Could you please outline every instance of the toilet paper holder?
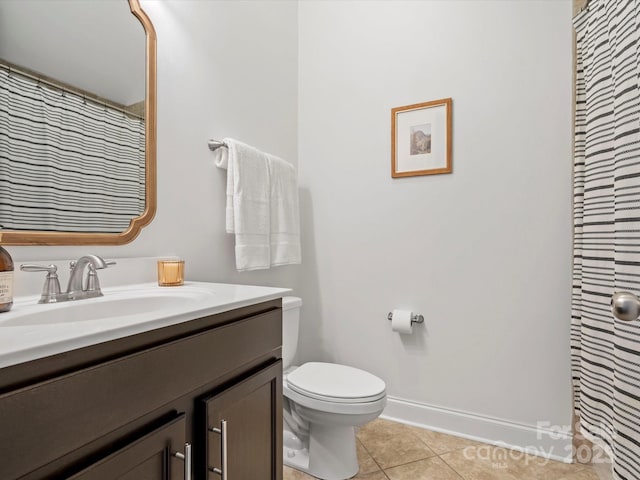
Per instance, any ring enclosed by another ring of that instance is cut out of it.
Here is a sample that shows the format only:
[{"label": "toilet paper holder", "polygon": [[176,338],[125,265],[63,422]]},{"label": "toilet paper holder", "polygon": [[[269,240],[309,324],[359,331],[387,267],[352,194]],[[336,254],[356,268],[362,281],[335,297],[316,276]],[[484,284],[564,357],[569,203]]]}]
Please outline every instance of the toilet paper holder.
[{"label": "toilet paper holder", "polygon": [[[414,313],[411,317],[411,322],[412,324],[416,323],[419,324],[424,323],[424,319],[423,315],[415,314]],[[390,322],[392,320],[393,316],[393,312],[389,312],[387,318]]]}]

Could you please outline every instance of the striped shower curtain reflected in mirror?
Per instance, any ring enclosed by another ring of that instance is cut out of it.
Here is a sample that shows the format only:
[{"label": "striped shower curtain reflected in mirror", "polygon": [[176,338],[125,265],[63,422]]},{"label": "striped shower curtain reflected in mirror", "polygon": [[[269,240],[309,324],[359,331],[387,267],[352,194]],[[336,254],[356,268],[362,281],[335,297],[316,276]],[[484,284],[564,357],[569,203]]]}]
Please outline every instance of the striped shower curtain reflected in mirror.
[{"label": "striped shower curtain reflected in mirror", "polygon": [[145,208],[145,122],[143,118],[127,115],[102,103],[92,101],[72,92],[54,88],[26,76],[0,68],[0,227],[8,230],[25,231],[120,233],[128,228],[132,219],[141,215]]},{"label": "striped shower curtain reflected in mirror", "polygon": [[625,290],[640,294],[640,92],[639,85],[640,63],[640,2],[633,0],[593,0],[574,20],[577,39],[577,66],[574,185],[574,263],[571,349],[576,413],[580,416],[580,430],[588,438],[603,447],[612,456],[613,476],[617,479],[640,479],[640,320],[625,322],[613,318],[610,307],[612,293]]}]

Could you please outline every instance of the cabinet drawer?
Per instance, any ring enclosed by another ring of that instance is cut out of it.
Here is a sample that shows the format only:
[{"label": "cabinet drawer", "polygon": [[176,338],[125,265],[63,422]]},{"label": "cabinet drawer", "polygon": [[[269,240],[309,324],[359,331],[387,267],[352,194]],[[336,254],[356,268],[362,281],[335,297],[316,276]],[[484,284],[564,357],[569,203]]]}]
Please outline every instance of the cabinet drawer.
[{"label": "cabinet drawer", "polygon": [[105,480],[109,479],[130,480],[190,480],[185,478],[184,461],[174,457],[176,452],[184,453],[186,420],[185,415],[181,415],[139,439],[134,441],[70,477],[66,480]]},{"label": "cabinet drawer", "polygon": [[[278,309],[190,336],[147,350],[5,394],[0,397],[0,449],[3,459],[0,463],[0,479],[7,480],[17,478],[141,417],[241,366],[272,351],[274,358],[278,357],[281,343],[281,310]],[[22,452],[30,452],[27,459]]]}]

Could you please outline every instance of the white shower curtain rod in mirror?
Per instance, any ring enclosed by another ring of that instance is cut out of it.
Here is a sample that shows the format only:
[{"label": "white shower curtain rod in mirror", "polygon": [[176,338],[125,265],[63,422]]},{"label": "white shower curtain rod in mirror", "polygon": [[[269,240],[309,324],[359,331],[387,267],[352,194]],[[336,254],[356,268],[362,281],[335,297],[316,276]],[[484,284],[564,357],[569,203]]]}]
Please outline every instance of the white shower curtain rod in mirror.
[{"label": "white shower curtain rod in mirror", "polygon": [[82,98],[85,102],[88,101],[101,106],[105,106],[111,109],[125,114],[133,118],[144,119],[144,116],[138,114],[126,108],[126,106],[109,101],[98,96],[90,92],[51,80],[46,77],[5,61],[0,59],[0,67],[9,73],[9,75],[16,74],[52,88],[59,91],[63,94],[70,93]]},{"label": "white shower curtain rod in mirror", "polygon": [[575,18],[584,11],[588,8],[589,4],[589,0],[585,0],[583,5],[575,13],[573,18]]}]

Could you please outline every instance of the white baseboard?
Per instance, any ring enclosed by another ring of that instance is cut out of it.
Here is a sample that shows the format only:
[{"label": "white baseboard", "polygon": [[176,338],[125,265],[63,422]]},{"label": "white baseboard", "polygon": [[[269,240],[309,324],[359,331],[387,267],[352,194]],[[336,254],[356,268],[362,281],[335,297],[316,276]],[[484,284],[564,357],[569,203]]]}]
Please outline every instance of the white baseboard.
[{"label": "white baseboard", "polygon": [[543,457],[568,463],[572,463],[572,433],[546,426],[530,425],[518,423],[487,416],[429,405],[394,397],[388,397],[386,407],[381,417],[387,419],[440,432],[512,449]]}]

